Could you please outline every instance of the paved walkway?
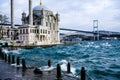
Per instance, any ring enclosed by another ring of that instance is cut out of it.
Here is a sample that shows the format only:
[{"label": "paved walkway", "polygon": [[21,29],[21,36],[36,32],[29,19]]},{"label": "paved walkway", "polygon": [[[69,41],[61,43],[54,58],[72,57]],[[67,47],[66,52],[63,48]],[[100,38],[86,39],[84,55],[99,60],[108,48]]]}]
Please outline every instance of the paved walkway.
[{"label": "paved walkway", "polygon": [[[56,70],[49,72],[43,72],[42,76],[41,74],[35,74],[33,73],[33,69],[27,69],[27,70],[23,72],[21,68],[17,68],[13,66],[9,65],[11,64],[6,63],[2,60],[0,60],[0,80],[56,80]],[[78,80],[78,79],[64,75],[62,75],[62,80]]]}]

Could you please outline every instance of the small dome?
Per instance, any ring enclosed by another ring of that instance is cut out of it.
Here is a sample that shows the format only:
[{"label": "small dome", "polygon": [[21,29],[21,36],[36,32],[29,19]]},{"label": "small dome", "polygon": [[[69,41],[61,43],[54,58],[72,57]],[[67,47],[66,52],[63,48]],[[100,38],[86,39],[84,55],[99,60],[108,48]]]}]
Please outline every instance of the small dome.
[{"label": "small dome", "polygon": [[22,15],[26,15],[27,14],[23,11]]},{"label": "small dome", "polygon": [[39,5],[35,7],[34,6],[33,10],[49,10],[46,6],[40,5]]}]

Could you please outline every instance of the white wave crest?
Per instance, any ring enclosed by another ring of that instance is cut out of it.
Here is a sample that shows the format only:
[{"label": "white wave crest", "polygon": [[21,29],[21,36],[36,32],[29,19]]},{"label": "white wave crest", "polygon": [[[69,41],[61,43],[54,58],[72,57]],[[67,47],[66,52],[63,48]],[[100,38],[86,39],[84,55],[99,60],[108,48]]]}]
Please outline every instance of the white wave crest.
[{"label": "white wave crest", "polygon": [[[63,71],[67,71],[67,67],[68,61],[66,60],[62,60],[60,61],[61,67],[62,72]],[[71,64],[71,71],[74,75],[76,73],[76,69],[74,67],[73,68]]]},{"label": "white wave crest", "polygon": [[102,46],[109,46],[107,47],[113,46],[111,44],[107,43],[102,43]]},{"label": "white wave crest", "polygon": [[8,49],[3,49],[1,50],[5,53],[9,53]]},{"label": "white wave crest", "polygon": [[18,51],[20,50],[11,50],[13,51],[9,51],[12,52],[14,54],[22,54]]},{"label": "white wave crest", "polygon": [[50,71],[56,68],[52,66],[51,67],[45,66],[38,68],[42,71]]}]

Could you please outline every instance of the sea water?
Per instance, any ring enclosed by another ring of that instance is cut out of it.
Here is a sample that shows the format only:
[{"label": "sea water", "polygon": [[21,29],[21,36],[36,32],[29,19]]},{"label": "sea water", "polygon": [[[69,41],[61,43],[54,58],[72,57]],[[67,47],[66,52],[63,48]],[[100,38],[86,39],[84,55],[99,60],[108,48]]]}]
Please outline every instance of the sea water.
[{"label": "sea water", "polygon": [[71,64],[71,69],[72,73],[78,76],[80,75],[80,71],[81,67],[85,67],[87,74],[87,76],[91,77],[94,80],[120,80],[120,41],[116,40],[112,41],[83,41],[82,44],[77,44],[70,46],[56,46],[48,48],[37,48],[26,50],[28,49],[20,49],[7,52],[7,53],[14,54],[17,56],[20,56],[20,58],[25,58],[27,65],[37,67],[45,66],[47,65],[47,61],[50,59],[52,63],[52,66],[55,67],[58,63],[60,64],[63,71],[66,71],[67,69],[67,67],[66,66],[69,61]]}]

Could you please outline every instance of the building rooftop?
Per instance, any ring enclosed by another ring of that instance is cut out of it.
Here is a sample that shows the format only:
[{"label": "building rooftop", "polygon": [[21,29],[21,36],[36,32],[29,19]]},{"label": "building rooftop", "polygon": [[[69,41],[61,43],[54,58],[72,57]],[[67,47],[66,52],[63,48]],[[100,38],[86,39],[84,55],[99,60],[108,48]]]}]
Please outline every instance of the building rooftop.
[{"label": "building rooftop", "polygon": [[49,10],[46,6],[42,5],[39,5],[35,7],[34,6],[33,10]]}]

